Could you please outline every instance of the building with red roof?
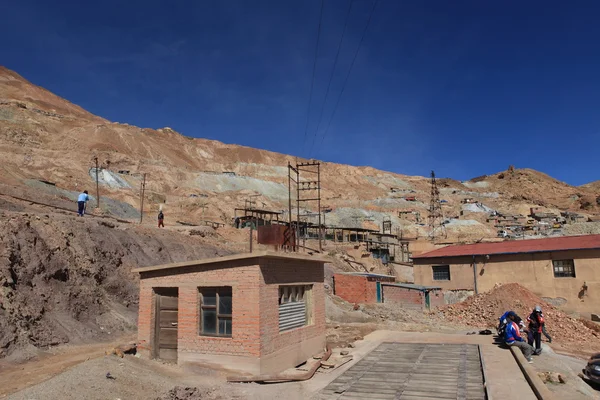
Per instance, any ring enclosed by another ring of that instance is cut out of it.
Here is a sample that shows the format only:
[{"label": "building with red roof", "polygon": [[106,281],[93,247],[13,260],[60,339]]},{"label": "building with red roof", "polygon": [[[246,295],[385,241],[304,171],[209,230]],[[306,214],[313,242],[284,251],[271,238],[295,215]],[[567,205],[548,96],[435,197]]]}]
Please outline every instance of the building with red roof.
[{"label": "building with red roof", "polygon": [[499,242],[449,246],[414,256],[414,278],[416,284],[428,286],[435,285],[445,290],[463,290],[482,292],[490,290],[498,283],[518,282],[536,294],[568,311],[587,313],[597,313],[600,308],[600,234],[524,240],[515,240]]}]

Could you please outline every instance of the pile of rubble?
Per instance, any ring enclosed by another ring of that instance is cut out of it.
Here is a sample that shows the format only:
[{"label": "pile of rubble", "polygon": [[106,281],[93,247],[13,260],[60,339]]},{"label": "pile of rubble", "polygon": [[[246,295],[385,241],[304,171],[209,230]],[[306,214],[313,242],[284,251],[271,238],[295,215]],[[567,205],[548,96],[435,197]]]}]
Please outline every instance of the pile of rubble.
[{"label": "pile of rubble", "polygon": [[220,400],[225,398],[218,394],[216,389],[206,389],[202,390],[196,387],[192,387],[176,386],[166,394],[162,397],[157,398],[156,400]]},{"label": "pile of rubble", "polygon": [[597,330],[591,329],[580,319],[574,318],[559,310],[517,283],[497,285],[491,291],[471,297],[462,303],[441,307],[439,311],[446,321],[468,326],[492,328],[497,327],[498,319],[505,311],[513,310],[525,320],[536,305],[540,305],[543,310],[548,333],[552,336],[552,341],[570,348],[587,348],[596,351],[600,349],[600,334]]}]

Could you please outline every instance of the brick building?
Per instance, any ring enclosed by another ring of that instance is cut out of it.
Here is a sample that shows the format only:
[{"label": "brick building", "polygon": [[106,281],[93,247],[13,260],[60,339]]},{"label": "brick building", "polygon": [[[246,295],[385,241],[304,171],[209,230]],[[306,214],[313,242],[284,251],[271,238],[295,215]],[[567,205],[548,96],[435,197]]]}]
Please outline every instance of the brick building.
[{"label": "brick building", "polygon": [[337,273],[333,275],[333,288],[334,294],[351,303],[361,304],[382,302],[381,284],[384,282],[395,282],[395,276],[365,273]]},{"label": "brick building", "polygon": [[429,309],[445,304],[444,296],[440,287],[432,286],[424,286],[412,284],[396,283],[382,283],[383,302],[387,304],[397,304],[404,308]]},{"label": "brick building", "polygon": [[253,374],[266,374],[275,373],[300,364],[323,350],[325,343],[324,266],[326,260],[315,257],[271,252],[256,252],[216,258],[134,269],[140,273],[140,290],[138,334],[142,356],[174,361],[181,365],[198,364]]},{"label": "brick building", "polygon": [[519,283],[547,301],[557,305],[566,311],[587,314],[597,312],[600,301],[600,235],[584,235],[580,236],[559,237],[450,246],[413,256],[415,284],[440,286],[444,290],[472,290],[478,293],[491,290],[497,283]]}]

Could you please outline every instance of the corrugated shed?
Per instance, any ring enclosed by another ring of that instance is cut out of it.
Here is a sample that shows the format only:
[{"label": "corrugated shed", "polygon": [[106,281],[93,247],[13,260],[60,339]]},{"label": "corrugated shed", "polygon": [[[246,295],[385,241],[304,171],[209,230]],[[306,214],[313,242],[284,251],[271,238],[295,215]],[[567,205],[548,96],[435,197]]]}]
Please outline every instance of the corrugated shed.
[{"label": "corrugated shed", "polygon": [[414,290],[424,291],[435,290],[441,290],[441,287],[431,286],[426,286],[414,284],[404,283],[384,283],[381,285],[386,286],[393,286]]},{"label": "corrugated shed", "polygon": [[574,236],[550,238],[525,240],[516,240],[500,242],[450,246],[434,250],[429,252],[414,256],[413,259],[420,259],[450,257],[504,254],[509,254],[577,250],[600,249],[600,235],[583,235],[581,236]]}]

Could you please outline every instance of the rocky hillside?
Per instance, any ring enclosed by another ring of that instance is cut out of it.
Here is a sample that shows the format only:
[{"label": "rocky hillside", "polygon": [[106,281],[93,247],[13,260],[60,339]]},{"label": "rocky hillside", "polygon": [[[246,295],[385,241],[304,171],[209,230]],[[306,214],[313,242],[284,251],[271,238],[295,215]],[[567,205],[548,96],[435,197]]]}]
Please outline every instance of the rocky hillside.
[{"label": "rocky hillside", "polygon": [[[242,207],[249,195],[258,194],[257,206],[277,210],[287,210],[287,163],[297,161],[291,156],[209,140],[188,138],[166,127],[156,130],[107,121],[27,81],[15,72],[0,67],[0,182],[15,187],[25,187],[33,191],[72,201],[77,192],[85,188],[94,193],[94,157],[98,157],[100,165],[101,195],[108,199],[100,204],[104,211],[125,218],[136,218],[140,203],[139,190],[143,173],[147,174],[146,211],[155,212],[161,204],[168,218],[195,221],[207,219],[230,223],[236,207]],[[599,211],[596,201],[600,191],[596,186],[572,187],[534,170],[511,170],[465,182],[448,179],[440,179],[440,187],[449,234],[456,239],[477,239],[496,236],[496,230],[485,218],[491,209],[507,213],[528,213],[529,207],[542,206],[551,212],[567,209],[591,215]],[[327,216],[328,225],[379,228],[384,217],[391,217],[394,227],[408,236],[422,236],[427,234],[426,223],[429,204],[429,179],[422,177],[414,177],[380,171],[372,168],[322,163],[322,204],[333,209]],[[400,210],[411,210],[421,213],[421,225],[413,218],[398,218]],[[483,206],[465,208],[461,201],[466,197],[472,197]]]},{"label": "rocky hillside", "polygon": [[138,276],[130,271],[135,267],[212,257],[230,253],[214,241],[196,236],[189,236],[154,230],[150,232],[147,228],[103,218],[78,218],[70,215],[30,208],[28,212],[5,210],[10,207],[19,208],[19,204],[0,200],[0,217],[4,224],[0,232],[0,358],[15,353],[16,358],[27,357],[27,347],[41,348],[69,342],[78,343],[94,340],[108,340],[135,329],[137,317]]}]

